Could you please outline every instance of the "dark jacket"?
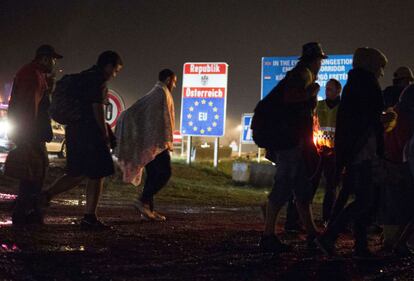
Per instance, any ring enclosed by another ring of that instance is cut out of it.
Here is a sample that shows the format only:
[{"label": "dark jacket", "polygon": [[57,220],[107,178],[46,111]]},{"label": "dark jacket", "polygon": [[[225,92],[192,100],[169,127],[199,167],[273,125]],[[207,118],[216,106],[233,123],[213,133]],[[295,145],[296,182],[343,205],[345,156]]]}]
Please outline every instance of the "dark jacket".
[{"label": "dark jacket", "polygon": [[283,149],[288,149],[300,146],[303,152],[303,156],[307,165],[308,175],[313,175],[319,159],[315,145],[313,141],[313,111],[316,105],[316,97],[311,96],[310,85],[315,82],[315,76],[302,64],[298,64],[295,68],[288,72],[286,76],[269,94],[266,98],[271,106],[271,115],[270,119],[273,126],[273,133],[276,135],[274,139],[278,142],[276,151]]},{"label": "dark jacket", "polygon": [[348,80],[343,90],[341,102],[338,109],[335,139],[335,148],[337,160],[337,171],[342,172],[343,168],[352,163],[357,155],[367,143],[372,131],[375,135],[377,140],[377,155],[383,155],[383,127],[380,119],[384,106],[381,89],[377,79],[372,73],[362,69],[352,69],[348,74]]},{"label": "dark jacket", "polygon": [[385,107],[391,107],[395,106],[398,102],[401,94],[404,89],[405,88],[400,86],[394,85],[388,87],[384,90],[383,95]]}]

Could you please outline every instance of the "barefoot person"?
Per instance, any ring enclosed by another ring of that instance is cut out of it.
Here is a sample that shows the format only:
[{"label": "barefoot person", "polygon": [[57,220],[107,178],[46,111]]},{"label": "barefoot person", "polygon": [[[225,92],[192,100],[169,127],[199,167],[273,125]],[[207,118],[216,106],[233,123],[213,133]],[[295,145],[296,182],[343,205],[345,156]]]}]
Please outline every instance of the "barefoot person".
[{"label": "barefoot person", "polygon": [[164,221],[165,217],[154,211],[154,197],[167,183],[171,175],[170,151],[173,149],[173,131],[175,122],[174,115],[174,104],[171,92],[176,88],[177,78],[174,72],[168,69],[164,69],[159,74],[158,81],[152,90],[139,100],[122,114],[117,124],[116,133],[119,143],[116,153],[121,168],[123,172],[123,177],[124,181],[136,185],[140,185],[142,173],[145,167],[146,174],[146,178],[142,194],[134,205],[146,219]]}]

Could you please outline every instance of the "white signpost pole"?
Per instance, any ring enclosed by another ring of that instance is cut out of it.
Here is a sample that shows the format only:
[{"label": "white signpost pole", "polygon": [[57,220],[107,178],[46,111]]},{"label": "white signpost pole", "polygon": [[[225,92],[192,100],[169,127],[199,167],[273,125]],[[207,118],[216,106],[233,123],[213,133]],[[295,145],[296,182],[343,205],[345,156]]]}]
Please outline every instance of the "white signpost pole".
[{"label": "white signpost pole", "polygon": [[185,156],[184,155],[185,147],[185,139],[183,136],[181,144],[181,157]]},{"label": "white signpost pole", "polygon": [[215,138],[214,149],[214,168],[216,168],[217,170],[218,166],[219,152],[219,138],[217,138],[219,137]]},{"label": "white signpost pole", "polygon": [[239,142],[238,157],[240,158],[242,154],[242,137],[243,131],[241,131],[240,141]]},{"label": "white signpost pole", "polygon": [[244,117],[242,114],[241,120],[240,139],[239,144],[238,157],[240,158],[242,154],[242,145],[243,141],[244,127]]},{"label": "white signpost pole", "polygon": [[187,138],[187,156],[186,163],[189,165],[191,165],[191,158],[192,142],[192,138],[193,137],[189,136]]}]

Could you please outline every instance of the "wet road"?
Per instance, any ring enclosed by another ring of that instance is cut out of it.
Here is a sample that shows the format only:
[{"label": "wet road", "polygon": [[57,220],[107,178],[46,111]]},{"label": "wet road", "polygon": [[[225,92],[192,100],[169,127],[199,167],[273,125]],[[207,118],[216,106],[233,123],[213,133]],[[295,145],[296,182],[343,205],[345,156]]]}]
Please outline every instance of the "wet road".
[{"label": "wet road", "polygon": [[[278,256],[261,253],[257,245],[262,227],[262,219],[259,208],[188,207],[164,205],[159,208],[169,217],[166,223],[143,222],[127,201],[112,202],[108,199],[104,200],[100,210],[102,220],[114,226],[113,230],[98,232],[86,232],[79,229],[78,220],[83,211],[82,200],[74,199],[63,199],[54,201],[48,212],[45,226],[26,228],[12,228],[8,212],[10,198],[3,197],[0,207],[0,279],[17,280],[336,280],[414,280],[414,260],[410,258],[402,259],[384,256],[381,260],[366,262],[356,262],[351,257],[352,241],[349,235],[341,237],[339,246],[343,259],[328,259],[317,252],[306,249],[303,235],[282,235],[283,239],[290,241],[295,247],[293,252]],[[373,236],[370,242],[372,249],[379,249],[380,238]]]}]

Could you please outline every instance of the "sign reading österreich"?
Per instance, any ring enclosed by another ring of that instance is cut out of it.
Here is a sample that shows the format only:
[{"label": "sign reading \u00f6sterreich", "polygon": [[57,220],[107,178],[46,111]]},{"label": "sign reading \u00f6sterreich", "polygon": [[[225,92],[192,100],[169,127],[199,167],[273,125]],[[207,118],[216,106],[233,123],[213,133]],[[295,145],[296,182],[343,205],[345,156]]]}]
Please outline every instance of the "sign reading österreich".
[{"label": "sign reading \u00f6sterreich", "polygon": [[105,109],[105,116],[106,122],[111,126],[109,127],[114,128],[116,124],[116,122],[120,115],[125,109],[125,104],[121,96],[113,90],[109,89],[107,94],[108,96],[108,103]]},{"label": "sign reading \u00f6sterreich", "polygon": [[223,136],[225,131],[226,109],[227,93],[228,65],[225,63],[184,63],[182,95],[181,120],[181,134],[185,136],[195,136],[218,137]]}]

